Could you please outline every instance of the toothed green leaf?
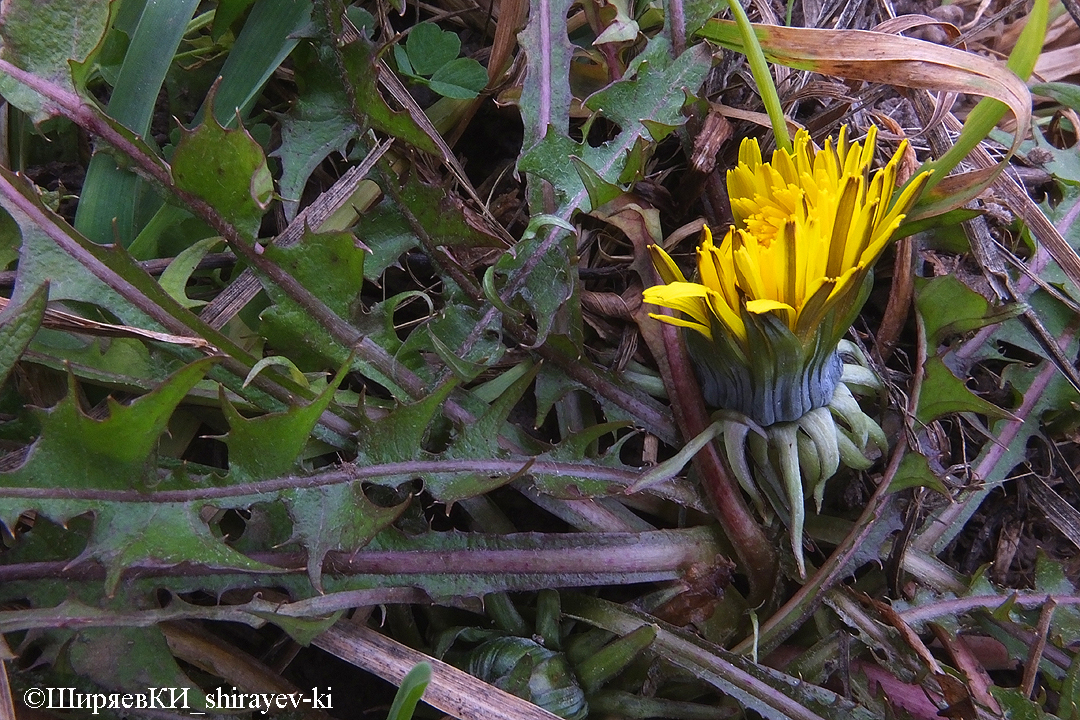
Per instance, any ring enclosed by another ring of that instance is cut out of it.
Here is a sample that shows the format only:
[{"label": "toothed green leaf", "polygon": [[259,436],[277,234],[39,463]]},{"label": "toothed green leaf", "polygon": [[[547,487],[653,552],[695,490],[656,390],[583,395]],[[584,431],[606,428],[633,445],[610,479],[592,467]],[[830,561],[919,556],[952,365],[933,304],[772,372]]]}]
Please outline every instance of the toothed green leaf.
[{"label": "toothed green leaf", "polygon": [[927,458],[920,453],[908,451],[902,460],[899,467],[890,484],[889,489],[893,493],[907,488],[924,487],[932,489],[947,497],[949,493],[947,488],[942,481],[930,468]]},{"label": "toothed green leaf", "polygon": [[361,456],[371,463],[396,462],[418,458],[424,455],[423,442],[429,426],[455,386],[456,382],[447,382],[422,400],[397,406],[387,416],[377,420],[361,418],[361,428],[357,439]]},{"label": "toothed green leaf", "polygon": [[[377,84],[378,68],[377,47],[373,42],[362,36],[347,43],[341,43],[336,49],[347,80],[352,86],[350,96],[353,103],[353,114],[364,123],[380,131],[409,143],[421,150],[437,156],[441,154],[435,143],[407,112],[392,110],[380,92]],[[343,2],[331,2],[330,14],[336,25],[330,29],[333,35],[340,36]]]},{"label": "toothed green leaf", "polygon": [[32,509],[61,525],[79,514],[93,512],[93,529],[80,559],[97,559],[107,568],[106,591],[113,594],[124,568],[136,562],[152,560],[169,566],[183,562],[255,570],[266,569],[265,565],[250,560],[222,544],[199,514],[201,503],[140,502],[95,500],[94,491],[145,490],[160,485],[155,460],[157,443],[177,405],[215,362],[210,357],[182,368],[152,392],[125,406],[110,399],[108,417],[99,421],[88,416],[77,406],[79,395],[72,380],[68,395],[54,408],[37,411],[42,430],[24,463],[12,472],[0,473],[0,487],[40,490],[54,489],[53,497],[19,497],[13,494],[0,499],[0,521],[11,527],[22,512]]},{"label": "toothed green leaf", "polygon": [[291,221],[296,214],[301,196],[311,174],[330,154],[337,152],[344,155],[349,141],[357,135],[358,127],[348,110],[348,100],[340,81],[312,51],[300,52],[301,48],[294,55],[297,66],[297,78],[304,78],[297,99],[281,118],[281,145],[269,155],[281,159],[282,171],[279,186],[287,219]]},{"label": "toothed green leaf", "polygon": [[9,373],[21,357],[40,327],[46,309],[48,292],[47,286],[39,286],[24,302],[9,304],[0,314],[0,386],[7,378]]},{"label": "toothed green leaf", "polygon": [[[338,315],[347,318],[355,311],[364,276],[364,252],[359,248],[353,235],[347,232],[315,233],[306,228],[302,241],[289,247],[271,246],[266,248],[265,256],[299,281],[314,295]],[[284,299],[284,293],[267,288],[276,301]]]},{"label": "toothed green leaf", "polygon": [[916,278],[916,307],[923,319],[928,340],[935,347],[951,335],[965,333],[1015,317],[1025,309],[1020,303],[1004,307],[992,308],[985,298],[950,274],[929,279]]},{"label": "toothed green leaf", "polygon": [[359,481],[313,488],[299,488],[286,491],[282,496],[295,525],[291,540],[301,542],[307,551],[307,571],[313,587],[322,592],[322,564],[326,554],[333,550],[354,552],[362,548],[383,529],[395,521],[408,504],[408,500],[390,508],[379,507],[367,498]]},{"label": "toothed green leaf", "polygon": [[[87,548],[78,560],[97,559],[106,567],[105,591],[110,597],[114,594],[125,568],[138,562],[153,561],[166,567],[186,563],[214,568],[226,568],[256,572],[272,571],[273,567],[251,559],[234,550],[215,535],[200,514],[203,502],[168,503],[164,502],[145,502],[139,503],[109,502],[88,504],[94,513],[94,526]],[[39,511],[50,515],[51,508],[63,508],[60,513],[74,511],[75,505],[69,501],[44,501]]]},{"label": "toothed green leaf", "polygon": [[[206,708],[204,694],[179,667],[162,632],[156,628],[89,628],[80,631],[72,640],[66,651],[72,670],[93,680],[109,690],[121,692],[146,692],[148,687],[170,688],[179,705],[185,704],[193,710]],[[171,703],[170,691],[166,690],[161,698],[162,704]]]},{"label": "toothed green leaf", "polygon": [[189,192],[205,201],[236,227],[247,239],[252,240],[257,236],[260,222],[273,193],[273,183],[262,148],[244,129],[226,130],[210,115],[194,131],[185,131],[172,157],[172,174],[178,189]]},{"label": "toothed green leaf", "polygon": [[950,413],[971,412],[988,416],[997,419],[1010,417],[1009,413],[1001,408],[979,397],[966,387],[965,383],[954,375],[939,357],[935,356],[928,359],[923,367],[925,375],[920,395],[916,418],[924,424]]},{"label": "toothed green leaf", "polygon": [[[0,475],[0,483],[9,487],[61,487],[80,490],[127,490],[157,485],[152,463],[154,450],[172,412],[190,389],[206,374],[215,360],[207,358],[188,365],[176,373],[154,391],[137,399],[128,405],[121,405],[112,399],[108,400],[109,416],[102,421],[89,417],[78,406],[79,393],[72,380],[67,396],[51,409],[35,411],[42,429],[25,462],[17,469]],[[26,505],[20,509],[20,501],[1,499],[0,519],[10,525]]]},{"label": "toothed green leaf", "polygon": [[[74,83],[69,61],[83,62],[97,49],[105,34],[110,17],[110,1],[104,0],[8,0],[0,11],[0,57],[9,62],[73,94],[80,89]],[[56,113],[43,97],[5,75],[0,75],[0,95],[31,117],[35,123],[40,123]]]},{"label": "toothed green leaf", "polygon": [[340,373],[319,396],[306,405],[292,407],[283,412],[267,414],[248,419],[239,414],[221,390],[222,407],[230,428],[225,440],[229,448],[229,478],[236,483],[254,482],[287,474],[299,470],[297,462],[317,421],[329,405],[344,373]]}]

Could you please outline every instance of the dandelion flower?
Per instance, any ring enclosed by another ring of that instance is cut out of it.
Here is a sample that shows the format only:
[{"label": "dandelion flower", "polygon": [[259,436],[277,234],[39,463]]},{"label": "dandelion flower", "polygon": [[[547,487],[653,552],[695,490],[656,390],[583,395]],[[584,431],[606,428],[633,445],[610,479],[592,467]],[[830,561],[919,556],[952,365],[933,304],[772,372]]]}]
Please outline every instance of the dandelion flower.
[{"label": "dandelion flower", "polygon": [[843,127],[835,147],[829,139],[822,150],[814,150],[807,132],[799,130],[792,151],[778,150],[766,164],[755,138],[742,141],[738,165],[728,173],[727,182],[735,222],[718,245],[707,226],[697,253],[698,280],[689,282],[668,255],[658,246],[651,246],[655,265],[665,284],[646,289],[643,301],[682,312],[684,316],[652,315],[659,320],[696,331],[689,348],[703,367],[702,386],[709,404],[742,412],[763,426],[794,419],[830,401],[842,371],[836,348],[858,313],[869,291],[872,268],[930,176],[925,172],[896,193],[897,171],[904,145],[884,167],[871,173],[877,130],[872,126],[864,143],[848,141]]},{"label": "dandelion flower", "polygon": [[[871,451],[884,452],[887,442],[878,424],[863,412],[845,382],[877,382],[865,364],[845,364],[841,357],[842,339],[865,302],[872,283],[872,268],[930,177],[922,172],[897,191],[898,165],[907,145],[903,144],[885,167],[871,171],[876,148],[876,128],[871,127],[864,143],[849,142],[843,127],[834,146],[830,139],[820,151],[814,148],[806,131],[797,133],[792,150],[777,149],[770,162],[764,162],[756,139],[743,140],[737,166],[728,172],[727,183],[735,222],[718,245],[706,226],[697,253],[697,277],[689,282],[665,251],[652,245],[653,262],[664,284],[644,290],[644,302],[679,311],[680,316],[653,314],[655,319],[688,329],[686,339],[707,404],[729,411],[722,420],[724,451],[734,475],[763,515],[771,515],[765,500],[788,527],[799,575],[805,575],[802,545],[804,486],[821,506],[825,482],[839,467],[868,468]],[[844,352],[858,358],[853,347]]]}]

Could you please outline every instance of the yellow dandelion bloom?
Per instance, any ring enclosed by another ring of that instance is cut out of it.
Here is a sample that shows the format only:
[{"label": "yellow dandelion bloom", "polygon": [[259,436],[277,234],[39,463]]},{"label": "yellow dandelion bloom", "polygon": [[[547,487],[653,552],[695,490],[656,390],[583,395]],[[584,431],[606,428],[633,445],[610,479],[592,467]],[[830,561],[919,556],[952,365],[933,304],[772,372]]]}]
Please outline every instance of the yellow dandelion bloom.
[{"label": "yellow dandelion bloom", "polygon": [[882,169],[871,171],[876,148],[876,128],[871,127],[864,143],[849,142],[843,127],[835,145],[829,139],[822,150],[815,149],[806,131],[797,133],[792,151],[776,150],[770,162],[763,162],[757,140],[747,139],[741,144],[738,165],[728,173],[727,184],[735,222],[718,245],[707,226],[697,253],[697,278],[690,282],[661,248],[651,247],[655,267],[664,283],[644,291],[643,301],[681,312],[681,316],[652,315],[655,319],[694,330],[686,336],[708,404],[744,413],[763,426],[797,419],[831,401],[842,371],[837,347],[868,295],[873,267],[930,176],[924,172],[898,192],[896,175],[905,144]]},{"label": "yellow dandelion bloom", "polygon": [[727,183],[735,222],[719,245],[714,244],[711,232],[706,226],[697,254],[698,282],[688,282],[665,251],[653,245],[654,262],[665,284],[646,289],[644,301],[683,312],[687,318],[653,315],[658,320],[691,328],[712,340],[715,321],[744,346],[748,337],[743,311],[753,315],[772,314],[806,343],[832,309],[848,309],[860,293],[863,282],[930,175],[923,173],[894,198],[898,166],[905,147],[904,143],[885,167],[870,173],[876,146],[876,128],[871,127],[864,143],[849,143],[843,127],[835,147],[829,139],[822,150],[815,150],[806,131],[798,131],[792,152],[777,149],[770,162],[763,162],[757,139],[746,139],[741,143],[738,166],[728,172]]}]

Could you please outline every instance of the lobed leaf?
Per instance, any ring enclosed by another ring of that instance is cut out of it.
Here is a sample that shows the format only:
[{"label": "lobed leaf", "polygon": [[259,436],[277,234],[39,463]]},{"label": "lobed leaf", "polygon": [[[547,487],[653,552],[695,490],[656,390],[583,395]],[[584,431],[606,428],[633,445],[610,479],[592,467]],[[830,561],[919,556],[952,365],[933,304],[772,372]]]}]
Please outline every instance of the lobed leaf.
[{"label": "lobed leaf", "polygon": [[298,488],[285,491],[282,496],[294,524],[293,534],[289,541],[301,542],[307,551],[307,572],[312,585],[319,592],[323,591],[323,561],[328,552],[336,550],[355,552],[367,545],[376,535],[398,518],[409,503],[409,498],[393,507],[380,507],[366,497],[360,482],[316,488]]},{"label": "lobed leaf", "polygon": [[551,129],[562,137],[568,130],[567,121],[569,117],[572,98],[569,81],[573,47],[568,37],[566,19],[573,0],[537,0],[531,11],[528,23],[517,39],[528,60],[519,103],[524,125],[523,149],[528,150],[545,137]]},{"label": "lobed leaf", "polygon": [[184,562],[259,570],[267,568],[224,546],[199,515],[199,503],[157,503],[99,502],[88,499],[51,498],[41,492],[51,488],[92,492],[103,490],[147,489],[157,485],[156,446],[175,408],[216,361],[211,357],[186,366],[148,394],[123,407],[110,398],[108,418],[99,421],[86,416],[78,406],[78,395],[72,379],[68,395],[53,409],[36,411],[42,429],[22,466],[0,475],[0,482],[6,488],[26,488],[22,498],[15,492],[0,499],[0,521],[12,528],[19,515],[32,508],[61,525],[77,515],[92,511],[95,519],[89,541],[78,560],[97,559],[107,568],[106,592],[114,593],[124,568],[136,562],[151,559],[169,566]]},{"label": "lobed leaf", "polygon": [[915,298],[916,307],[924,322],[928,341],[935,346],[951,335],[965,333],[1015,317],[1024,311],[1022,304],[992,309],[986,299],[950,274],[929,279],[917,278],[915,282],[916,291]]},{"label": "lobed leaf", "polygon": [[374,43],[362,36],[350,38],[347,43],[343,37],[342,16],[345,4],[340,0],[328,0],[325,4],[329,28],[342,76],[347,86],[353,116],[362,127],[372,127],[411,144],[422,151],[441,157],[442,153],[437,145],[407,112],[392,110],[380,92],[378,86],[378,77],[382,70]]},{"label": "lobed leaf", "polygon": [[[108,27],[111,1],[107,0],[50,0],[46,4],[35,0],[8,0],[0,11],[0,58],[70,93],[77,93],[83,89],[75,84],[69,61],[84,62],[98,49]],[[58,114],[50,101],[8,76],[0,74],[0,95],[13,105],[29,115],[36,124]]]},{"label": "lobed leaf", "polygon": [[291,407],[283,412],[266,414],[248,419],[239,414],[221,390],[221,403],[230,428],[225,440],[229,450],[229,480],[234,483],[251,483],[298,471],[297,462],[317,421],[329,405],[344,374],[342,370],[320,395],[306,405]]},{"label": "lobed leaf", "polygon": [[86,628],[75,634],[66,650],[66,657],[73,671],[98,683],[109,690],[123,692],[146,692],[147,687],[175,688],[177,694],[184,690],[188,705],[192,708],[206,708],[203,692],[179,667],[161,631],[155,628]]},{"label": "lobed leaf", "polygon": [[302,192],[311,173],[333,152],[345,154],[349,141],[357,135],[359,128],[349,112],[348,99],[339,79],[330,72],[321,57],[315,58],[316,52],[304,53],[297,51],[297,72],[302,74],[304,81],[297,98],[286,114],[280,116],[281,145],[269,155],[280,158],[282,166],[279,188],[287,221],[291,222],[297,213]]},{"label": "lobed leaf", "polygon": [[227,130],[212,115],[193,131],[185,130],[172,158],[172,176],[177,189],[190,193],[206,201],[239,230],[246,239],[253,240],[257,235],[262,216],[267,208],[273,194],[273,182],[261,146],[244,130]]},{"label": "lobed leaf", "polygon": [[922,423],[928,423],[949,413],[972,412],[994,418],[1010,418],[1010,413],[995,405],[979,397],[966,387],[964,381],[954,375],[939,357],[935,356],[928,359],[923,367],[924,377],[916,417]]},{"label": "lobed leaf", "polygon": [[0,315],[0,386],[4,382],[29,345],[40,326],[45,313],[48,295],[48,285],[41,285],[20,303],[7,303]]}]

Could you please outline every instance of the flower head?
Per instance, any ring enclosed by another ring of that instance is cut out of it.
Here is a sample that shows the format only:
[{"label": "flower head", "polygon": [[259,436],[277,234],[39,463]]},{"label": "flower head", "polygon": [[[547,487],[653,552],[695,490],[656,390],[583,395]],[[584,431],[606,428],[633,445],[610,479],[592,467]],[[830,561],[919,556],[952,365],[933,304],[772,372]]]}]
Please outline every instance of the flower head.
[{"label": "flower head", "polygon": [[[741,143],[738,166],[728,172],[727,182],[735,223],[718,246],[706,226],[697,254],[698,282],[688,282],[666,253],[653,245],[654,262],[665,284],[645,290],[644,301],[683,312],[689,319],[654,314],[658,320],[691,328],[712,340],[715,321],[748,352],[745,314],[775,316],[802,341],[807,344],[829,314],[839,308],[848,316],[872,267],[929,177],[924,172],[894,198],[897,171],[904,144],[884,168],[870,172],[876,146],[876,128],[870,127],[865,143],[848,143],[844,127],[834,148],[830,138],[822,150],[814,150],[806,130],[797,132],[793,151],[776,150],[770,162],[763,163],[757,139],[746,139]],[[846,326],[832,329],[841,337]]]},{"label": "flower head", "polygon": [[876,148],[876,128],[871,127],[864,143],[849,142],[843,127],[834,147],[830,138],[823,149],[815,150],[806,131],[797,133],[792,151],[776,150],[770,162],[763,162],[757,140],[747,139],[741,144],[738,165],[728,173],[727,183],[735,222],[718,245],[707,226],[697,253],[697,281],[690,282],[661,248],[651,246],[655,266],[665,284],[645,289],[643,301],[682,312],[683,316],[653,315],[658,320],[689,328],[688,343],[696,361],[707,403],[743,413],[762,425],[793,420],[830,402],[840,377],[841,362],[835,350],[868,296],[872,268],[930,176],[923,172],[897,193],[897,170],[906,145],[880,170],[870,171]]},{"label": "flower head", "polygon": [[885,451],[888,442],[877,424],[864,414],[843,380],[845,369],[838,347],[870,290],[872,268],[930,176],[922,172],[897,193],[897,172],[904,145],[882,169],[871,172],[877,131],[872,126],[864,143],[848,142],[843,128],[836,143],[815,151],[805,130],[797,133],[792,151],[780,149],[764,164],[756,139],[743,140],[737,166],[727,174],[727,182],[735,223],[717,246],[707,226],[697,251],[697,279],[690,283],[663,249],[651,246],[655,266],[664,284],[645,290],[643,301],[682,312],[683,317],[652,315],[661,321],[688,328],[686,339],[707,404],[733,411],[723,420],[724,450],[734,475],[764,515],[766,499],[788,527],[798,572],[805,575],[802,547],[806,489],[820,506],[826,481],[841,465],[869,468],[872,453]]}]

